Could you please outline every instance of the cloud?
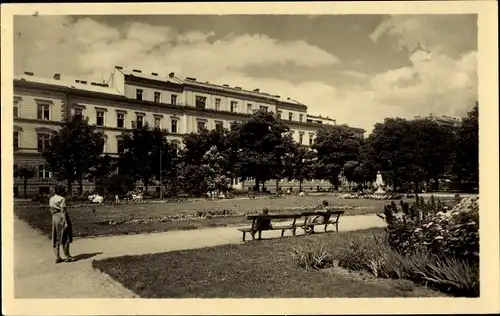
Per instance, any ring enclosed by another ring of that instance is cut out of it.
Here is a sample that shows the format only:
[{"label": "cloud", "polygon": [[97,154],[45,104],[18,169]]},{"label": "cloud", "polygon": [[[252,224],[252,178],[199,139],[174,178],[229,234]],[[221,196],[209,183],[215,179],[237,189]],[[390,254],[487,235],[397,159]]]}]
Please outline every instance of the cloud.
[{"label": "cloud", "polygon": [[[200,80],[252,89],[259,88],[265,92],[291,98],[307,104],[311,113],[326,115],[336,118],[338,122],[371,130],[374,124],[389,116],[411,117],[432,112],[453,115],[461,115],[472,106],[472,102],[477,98],[477,54],[475,49],[464,52],[456,38],[471,24],[455,22],[452,28],[434,17],[396,16],[385,19],[371,34],[367,34],[366,40],[380,42],[381,37],[386,37],[408,52],[407,66],[368,75],[360,71],[359,64],[371,64],[370,52],[350,63],[342,64],[335,55],[303,40],[281,40],[262,33],[230,34],[223,37],[207,29],[181,32],[172,27],[152,25],[135,21],[112,27],[89,18],[79,19],[59,16],[15,17],[15,32],[22,35],[15,38],[15,72],[22,72],[24,60],[27,69],[41,76],[51,77],[55,73],[61,73],[63,77],[98,80],[102,77],[107,78],[115,65],[158,73],[165,76],[172,71],[179,77],[195,77]],[[284,67],[292,72],[301,73],[305,70],[311,75],[300,80],[288,80],[276,66]],[[335,75],[348,80],[341,86],[336,86],[314,73]],[[358,70],[348,69],[347,64],[358,64]],[[258,73],[249,74],[248,69],[261,69]]]}]

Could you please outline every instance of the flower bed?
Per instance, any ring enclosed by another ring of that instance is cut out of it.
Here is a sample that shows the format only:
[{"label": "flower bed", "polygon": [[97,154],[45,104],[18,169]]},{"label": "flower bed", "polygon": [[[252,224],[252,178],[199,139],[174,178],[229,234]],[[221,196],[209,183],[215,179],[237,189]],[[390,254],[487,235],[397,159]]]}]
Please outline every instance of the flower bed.
[{"label": "flower bed", "polygon": [[339,196],[339,199],[365,199],[384,200],[399,200],[405,197],[401,194],[364,194],[354,193],[350,193],[348,194],[344,194]]},{"label": "flower bed", "polygon": [[[195,214],[178,214],[136,219],[112,220],[102,221],[97,224],[102,225],[110,225],[112,226],[128,224],[142,224],[162,222],[170,222],[209,219],[231,217],[237,217],[260,214],[263,210],[255,210],[240,212],[236,212],[231,209],[221,209],[223,210],[207,211],[199,211]],[[294,213],[299,213],[317,210],[317,206],[309,207],[300,206],[300,207],[287,208],[283,209],[269,209],[269,213],[274,214],[278,214],[287,212]],[[343,205],[333,205],[328,208],[339,210],[353,209],[353,206]],[[356,208],[360,210],[360,207]]]}]

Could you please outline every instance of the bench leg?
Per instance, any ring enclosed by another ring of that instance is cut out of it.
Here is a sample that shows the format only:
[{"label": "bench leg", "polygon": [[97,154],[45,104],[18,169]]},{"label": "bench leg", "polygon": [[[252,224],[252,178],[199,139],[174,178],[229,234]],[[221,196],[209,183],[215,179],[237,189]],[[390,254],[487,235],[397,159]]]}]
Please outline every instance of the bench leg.
[{"label": "bench leg", "polygon": [[325,224],[324,231],[327,232],[327,228],[328,224]]},{"label": "bench leg", "polygon": [[245,242],[246,233],[247,232],[243,231],[243,242]]},{"label": "bench leg", "polygon": [[261,240],[261,235],[262,231],[259,230],[258,233],[258,239]]},{"label": "bench leg", "polygon": [[338,232],[338,223],[339,222],[335,223],[336,228],[336,232]]},{"label": "bench leg", "polygon": [[255,231],[253,231],[251,232],[252,240],[255,240]]},{"label": "bench leg", "polygon": [[282,237],[284,237],[285,229],[282,229],[281,236]]},{"label": "bench leg", "polygon": [[296,230],[295,226],[292,230],[293,237],[294,236],[296,236]]}]

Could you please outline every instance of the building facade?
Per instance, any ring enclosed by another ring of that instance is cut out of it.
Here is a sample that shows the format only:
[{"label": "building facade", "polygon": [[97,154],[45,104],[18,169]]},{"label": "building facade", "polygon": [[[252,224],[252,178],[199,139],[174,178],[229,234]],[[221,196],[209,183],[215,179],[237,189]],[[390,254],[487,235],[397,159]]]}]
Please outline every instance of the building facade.
[{"label": "building facade", "polygon": [[436,123],[443,126],[454,127],[458,126],[461,124],[461,120],[459,118],[448,116],[443,115],[439,116],[437,116],[431,113],[432,114],[430,114],[426,116],[416,116],[415,115],[414,120],[416,120],[428,119]]},{"label": "building facade", "polygon": [[[45,193],[55,181],[49,171],[41,154],[50,141],[50,133],[58,129],[63,122],[74,115],[81,115],[88,118],[90,124],[94,124],[103,130],[105,137],[104,153],[117,157],[122,149],[120,136],[122,132],[135,126],[147,124],[168,130],[167,139],[181,148],[184,135],[206,128],[210,130],[220,126],[229,129],[232,122],[245,120],[258,110],[273,112],[289,126],[295,141],[309,146],[313,144],[316,131],[325,124],[336,125],[335,120],[307,114],[307,106],[292,99],[266,93],[257,89],[251,90],[199,81],[195,78],[178,79],[173,72],[167,77],[162,77],[155,73],[147,74],[139,70],[126,70],[116,65],[108,84],[88,82],[82,80],[66,81],[57,73],[50,79],[37,77],[32,73],[28,72],[14,78],[14,163],[18,165],[27,165],[35,169],[35,177],[29,180],[28,194]],[[14,194],[19,194],[22,189],[22,179],[15,178]],[[361,138],[364,134],[364,129],[352,128]]]}]

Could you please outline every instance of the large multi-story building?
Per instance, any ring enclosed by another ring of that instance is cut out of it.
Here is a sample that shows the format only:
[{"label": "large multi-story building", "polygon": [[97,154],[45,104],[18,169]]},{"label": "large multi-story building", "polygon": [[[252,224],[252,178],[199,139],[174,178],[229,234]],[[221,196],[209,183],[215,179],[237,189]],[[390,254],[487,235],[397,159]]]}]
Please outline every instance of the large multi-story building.
[{"label": "large multi-story building", "polygon": [[[55,130],[66,120],[74,115],[82,115],[104,131],[105,139],[104,153],[117,157],[122,149],[120,136],[123,131],[146,123],[168,130],[166,137],[175,144],[182,146],[182,135],[198,131],[203,128],[214,129],[217,125],[229,129],[232,122],[244,120],[258,110],[271,111],[284,121],[291,129],[295,141],[307,145],[313,144],[316,131],[325,124],[336,124],[335,120],[307,114],[307,106],[290,98],[263,92],[258,89],[251,90],[199,81],[195,78],[178,79],[173,72],[164,78],[156,73],[146,74],[139,70],[126,70],[116,65],[108,84],[83,81],[84,80],[64,81],[60,74],[54,74],[53,78],[40,78],[29,72],[14,78],[14,164],[30,165],[36,169],[36,177],[29,180],[29,190],[31,194],[46,191],[54,181],[44,162],[41,152],[49,144],[51,132]],[[21,179],[16,179],[14,186],[16,195],[22,184]],[[352,128],[362,138],[365,131],[359,128]]]}]

